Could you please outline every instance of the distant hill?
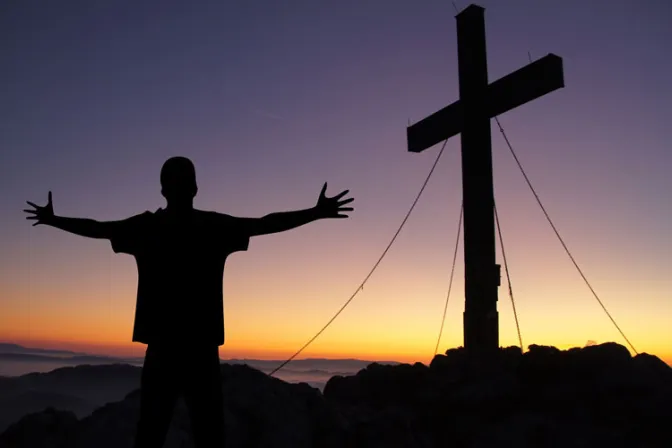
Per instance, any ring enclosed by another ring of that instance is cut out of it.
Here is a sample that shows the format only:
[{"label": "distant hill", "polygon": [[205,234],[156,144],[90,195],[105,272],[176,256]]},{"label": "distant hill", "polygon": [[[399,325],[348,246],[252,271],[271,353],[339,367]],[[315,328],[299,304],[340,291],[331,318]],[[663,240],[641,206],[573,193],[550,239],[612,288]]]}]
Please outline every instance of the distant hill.
[{"label": "distant hill", "polygon": [[97,366],[87,365],[59,368],[47,373],[32,373],[17,377],[0,377],[0,431],[4,430],[8,425],[17,421],[26,414],[41,411],[49,407],[72,412],[78,417],[84,417],[105,404],[123,399],[129,392],[139,387],[141,368],[122,364],[109,364]]},{"label": "distant hill", "polygon": [[24,353],[0,353],[0,361],[31,361],[48,362],[62,364],[66,363],[76,365],[90,363],[118,363],[125,360],[117,358],[105,356],[89,355],[54,356],[40,354]]},{"label": "distant hill", "polygon": [[64,350],[49,349],[39,348],[31,348],[16,344],[10,343],[0,343],[0,353],[4,354],[19,353],[41,353],[55,355],[77,355],[82,353],[77,353],[72,351]]},{"label": "distant hill", "polygon": [[125,358],[93,354],[64,350],[27,347],[18,344],[8,343],[0,343],[0,361],[13,362],[33,362],[68,365],[112,363],[126,363],[133,364],[142,363],[143,358]]},{"label": "distant hill", "polygon": [[22,390],[0,396],[0,431],[4,431],[8,425],[14,423],[24,416],[50,408],[73,412],[77,417],[81,418],[85,417],[105,403],[95,402],[76,396],[51,391],[29,390]]},{"label": "distant hill", "polygon": [[[0,343],[0,361],[15,362],[34,362],[65,365],[96,364],[142,364],[143,357],[117,357],[60,350],[27,347],[16,344],[6,343]],[[368,366],[372,361],[349,358],[343,359],[311,358],[293,360],[288,368],[297,367],[303,369],[308,368],[333,372],[335,365],[346,372],[352,372]],[[231,364],[247,364],[264,371],[272,371],[286,360],[273,360],[238,359],[224,359],[220,361]],[[400,364],[395,361],[376,361],[380,364]]]},{"label": "distant hill", "polygon": [[[337,359],[315,358],[308,358],[304,359],[294,360],[286,366],[286,369],[305,368],[334,372],[335,367],[349,373],[353,373],[371,364],[373,361],[354,359]],[[274,370],[286,360],[265,360],[243,359],[225,359],[221,361],[228,364],[246,364],[263,371],[269,371]],[[401,363],[394,361],[376,361],[377,363],[382,364],[396,365]]]}]

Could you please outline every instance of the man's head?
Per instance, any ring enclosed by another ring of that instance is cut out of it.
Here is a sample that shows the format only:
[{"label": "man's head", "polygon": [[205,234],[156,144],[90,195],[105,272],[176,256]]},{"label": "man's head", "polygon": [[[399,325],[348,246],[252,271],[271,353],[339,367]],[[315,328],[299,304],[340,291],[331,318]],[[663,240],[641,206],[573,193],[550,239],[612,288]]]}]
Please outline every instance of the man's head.
[{"label": "man's head", "polygon": [[185,157],[172,157],[165,162],[161,170],[160,178],[162,189],[162,194],[169,203],[191,203],[198,190],[196,182],[195,168],[191,160]]}]

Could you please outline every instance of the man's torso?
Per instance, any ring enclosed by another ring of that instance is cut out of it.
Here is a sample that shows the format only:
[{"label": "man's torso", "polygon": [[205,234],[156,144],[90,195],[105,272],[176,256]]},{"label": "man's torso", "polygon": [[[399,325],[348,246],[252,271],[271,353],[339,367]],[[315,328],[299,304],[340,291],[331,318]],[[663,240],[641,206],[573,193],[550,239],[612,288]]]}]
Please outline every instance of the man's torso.
[{"label": "man's torso", "polygon": [[246,250],[248,239],[237,225],[235,218],[220,214],[195,210],[183,215],[171,214],[163,209],[153,213],[148,212],[138,216],[126,237],[129,249],[121,251],[132,252],[136,259],[138,271],[138,290],[133,340],[138,342],[187,343],[193,342],[221,345],[224,341],[222,281],[225,262],[228,255],[238,250]]}]

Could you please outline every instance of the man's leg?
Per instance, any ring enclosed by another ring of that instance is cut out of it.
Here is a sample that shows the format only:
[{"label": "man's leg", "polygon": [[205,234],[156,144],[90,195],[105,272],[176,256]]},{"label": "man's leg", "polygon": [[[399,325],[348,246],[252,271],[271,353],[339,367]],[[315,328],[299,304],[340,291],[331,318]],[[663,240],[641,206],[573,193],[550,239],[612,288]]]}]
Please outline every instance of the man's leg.
[{"label": "man's leg", "polygon": [[189,411],[193,434],[196,448],[208,448],[213,447],[220,448],[224,446],[224,427],[223,404],[221,375],[218,346],[194,348],[192,352],[193,356],[188,369],[185,373],[184,381],[185,401]]},{"label": "man's leg", "polygon": [[160,347],[149,345],[147,349],[141,376],[141,392],[140,415],[136,433],[134,448],[162,448],[171,422],[173,412],[177,399],[179,391],[174,369],[175,365],[170,362],[170,354],[167,350]]}]

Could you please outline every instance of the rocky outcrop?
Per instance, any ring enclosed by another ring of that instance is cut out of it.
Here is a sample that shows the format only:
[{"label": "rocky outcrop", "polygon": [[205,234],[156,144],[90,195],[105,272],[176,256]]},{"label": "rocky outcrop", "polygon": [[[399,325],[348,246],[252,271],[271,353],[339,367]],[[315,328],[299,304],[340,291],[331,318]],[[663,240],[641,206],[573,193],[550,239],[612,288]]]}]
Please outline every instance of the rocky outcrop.
[{"label": "rocky outcrop", "polygon": [[[435,357],[428,367],[422,364],[389,366],[373,363],[353,376],[335,376],[325,385],[324,394],[306,384],[289,384],[244,365],[222,365],[228,447],[499,447],[503,446],[532,447],[558,446],[671,447],[672,439],[669,424],[672,420],[672,369],[654,356],[643,354],[632,357],[622,345],[609,343],[564,351],[551,347],[532,345],[524,355],[518,348],[505,348],[488,360],[469,357],[463,349],[455,349]],[[49,410],[24,417],[0,436],[0,447],[37,448],[131,447],[139,410],[139,393],[135,391],[119,401],[105,405],[80,421],[71,413]],[[179,402],[165,447],[191,447],[190,425],[184,404]]]},{"label": "rocky outcrop", "polygon": [[405,411],[406,420],[392,429],[402,438],[406,428],[430,441],[428,445],[401,445],[406,446],[611,446],[672,446],[672,435],[664,422],[672,420],[672,369],[653,355],[642,354],[632,357],[624,346],[611,343],[564,351],[551,347],[532,345],[524,355],[515,347],[500,350],[494,359],[486,360],[469,358],[463,349],[454,349],[435,357],[429,367],[420,365],[391,367],[372,365],[352,377],[333,377],[324,389],[325,399],[338,405],[351,421],[363,414],[371,417],[398,407]]}]

